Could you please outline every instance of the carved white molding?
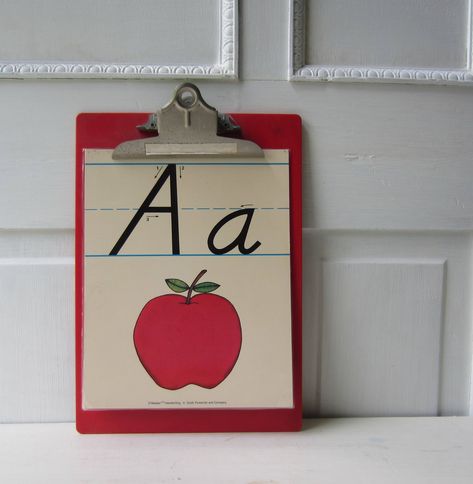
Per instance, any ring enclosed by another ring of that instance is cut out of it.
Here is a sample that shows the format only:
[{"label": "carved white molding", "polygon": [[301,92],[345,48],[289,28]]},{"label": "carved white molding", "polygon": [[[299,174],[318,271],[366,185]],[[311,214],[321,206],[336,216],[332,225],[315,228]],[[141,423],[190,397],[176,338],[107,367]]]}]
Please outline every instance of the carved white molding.
[{"label": "carved white molding", "polygon": [[190,65],[135,64],[127,63],[78,63],[72,62],[68,63],[51,61],[30,63],[26,62],[2,62],[0,57],[0,78],[126,78],[144,79],[149,78],[215,78],[234,79],[238,77],[238,0],[220,0],[220,22],[218,64]]},{"label": "carved white molding", "polygon": [[382,82],[417,83],[436,84],[458,84],[473,85],[472,54],[472,28],[471,24],[472,0],[469,1],[469,20],[467,40],[468,65],[463,69],[458,70],[444,69],[438,69],[390,67],[353,66],[343,65],[310,65],[305,63],[306,29],[305,6],[306,0],[290,0],[291,4],[290,26],[289,71],[289,80],[316,81]]}]

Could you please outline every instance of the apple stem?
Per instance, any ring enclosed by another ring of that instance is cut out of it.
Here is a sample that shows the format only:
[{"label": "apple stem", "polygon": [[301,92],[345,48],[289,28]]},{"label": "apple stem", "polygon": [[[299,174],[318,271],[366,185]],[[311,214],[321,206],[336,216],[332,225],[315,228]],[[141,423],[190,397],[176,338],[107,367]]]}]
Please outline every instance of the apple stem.
[{"label": "apple stem", "polygon": [[188,291],[185,304],[190,304],[191,300],[191,295],[194,288],[197,283],[200,279],[207,271],[206,269],[203,269],[196,277],[192,283],[191,284]]}]

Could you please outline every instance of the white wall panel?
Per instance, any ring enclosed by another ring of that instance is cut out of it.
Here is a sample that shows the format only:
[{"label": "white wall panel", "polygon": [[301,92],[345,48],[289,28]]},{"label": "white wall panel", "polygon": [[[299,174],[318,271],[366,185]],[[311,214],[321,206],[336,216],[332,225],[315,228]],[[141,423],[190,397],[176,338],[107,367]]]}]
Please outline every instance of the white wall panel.
[{"label": "white wall panel", "polygon": [[307,11],[306,59],[308,64],[327,64],[384,67],[389,66],[405,68],[441,68],[461,69],[466,65],[467,55],[468,0],[398,0],[394,1],[382,0],[308,0]]},{"label": "white wall panel", "polygon": [[0,43],[2,47],[0,57],[0,77],[139,77],[143,78],[164,77],[235,77],[237,73],[237,0],[133,0],[82,0],[78,2],[70,0],[45,0],[38,2],[27,0],[1,0],[0,5]]},{"label": "white wall panel", "polygon": [[440,260],[397,261],[393,260],[368,260],[362,263],[355,259],[324,261],[322,265],[323,297],[322,301],[320,411],[322,415],[338,416],[348,413],[354,416],[369,415],[416,415],[421,414],[436,415],[438,411],[438,399],[441,325],[443,317],[443,291],[444,263]]},{"label": "white wall panel", "polygon": [[422,414],[462,415],[469,412],[471,351],[472,347],[471,330],[472,305],[471,296],[472,239],[469,233],[359,232],[332,232],[305,230],[304,235],[305,264],[304,281],[305,285],[304,330],[305,406],[315,413],[330,415],[365,415]]},{"label": "white wall panel", "polygon": [[473,74],[471,67],[471,0],[451,0],[447,2],[440,0],[355,0],[292,0],[291,41],[290,65],[289,76],[296,80],[397,81],[403,82],[458,83],[473,83]]},{"label": "white wall panel", "polygon": [[[473,99],[468,89],[452,86],[304,83],[287,82],[289,46],[289,0],[241,0],[241,83],[207,80],[199,85],[206,100],[223,112],[260,112],[299,113],[303,118],[304,284],[304,406],[306,414],[467,414],[470,409],[472,356],[471,293],[473,209],[472,119]],[[164,79],[157,82],[100,79],[0,80],[0,338],[0,421],[69,420],[73,418],[73,256],[75,116],[81,112],[150,112],[165,104],[178,82]],[[385,32],[401,44],[370,43],[365,60],[381,62],[383,55],[407,59],[410,66],[426,56],[429,41],[440,54],[430,59],[453,70],[462,59],[458,44],[465,34],[460,19],[466,3],[432,1],[429,16],[411,17],[404,38],[395,35],[397,15]],[[151,10],[161,19],[176,14],[175,5],[192,5],[181,14],[200,35],[180,31],[172,58],[157,57],[155,62],[221,62],[222,50],[213,5],[217,2],[155,1],[165,8]],[[358,5],[372,6],[379,18],[386,13],[381,3],[312,1],[310,6],[321,7],[323,15],[309,20],[320,29],[308,29],[309,43],[317,49],[316,37],[324,26],[330,43],[307,54],[310,62],[323,61],[318,55],[330,55],[327,45],[341,46],[335,18],[367,44],[372,34],[382,35],[381,24],[359,14],[350,25],[346,15]],[[84,62],[89,54],[108,62],[104,55],[119,52],[121,43],[110,45],[102,37],[91,53],[91,42],[55,46],[50,55],[76,53],[75,62]],[[440,12],[445,12],[444,24],[452,31],[415,30],[413,20],[438,25]],[[360,352],[344,342],[352,338],[347,310],[358,323]],[[390,2],[389,10],[416,8],[419,14],[428,7],[425,0],[414,2]],[[35,28],[42,41],[56,40],[62,24],[48,36],[44,29],[49,19]],[[94,27],[113,2],[95,2]],[[355,297],[363,280],[371,295],[362,303]],[[9,55],[26,47],[5,44],[2,53]],[[70,38],[80,34],[80,20],[89,7],[78,16]],[[419,44],[411,53],[402,42],[415,40],[419,34]],[[35,50],[24,50],[41,56],[48,52],[44,42]],[[143,16],[148,2],[128,2],[135,5]],[[231,17],[226,36],[235,39],[238,32],[233,30]],[[27,3],[37,10],[54,1]],[[187,49],[187,35],[200,41]],[[119,22],[128,6],[112,15]],[[135,62],[119,55],[116,62]],[[336,55],[357,55],[356,49]],[[357,35],[366,20],[371,25]],[[165,52],[149,47],[149,54]],[[193,25],[191,17],[205,19]],[[18,12],[28,4],[18,2]],[[173,19],[173,39],[178,29]],[[325,25],[323,17],[334,19]]]},{"label": "white wall panel", "polygon": [[0,236],[0,422],[66,421],[74,418],[74,389],[73,258],[73,232],[53,230],[7,231],[2,230]]},{"label": "white wall panel", "polygon": [[[386,230],[471,230],[473,226],[473,193],[471,189],[473,141],[470,118],[473,111],[473,99],[468,89],[406,86],[329,85],[262,81],[245,81],[237,85],[213,82],[201,85],[204,97],[225,112],[294,112],[302,115],[304,134],[304,226],[323,229]],[[154,83],[87,81],[5,81],[1,83],[0,104],[9,107],[0,111],[0,228],[73,228],[75,115],[83,111],[111,112],[115,111],[150,112],[167,100],[177,83],[173,81]]]},{"label": "white wall panel", "polygon": [[49,229],[45,230],[0,230],[0,259],[4,264],[11,260],[11,264],[15,264],[19,261],[30,260],[40,260],[55,258],[68,258],[68,263],[70,262],[74,252],[73,241],[74,243],[74,234],[73,230],[56,230]]},{"label": "white wall panel", "polygon": [[58,257],[34,258],[0,259],[0,339],[2,343],[2,349],[0,353],[0,422],[18,422],[72,420],[74,413],[73,397],[74,393],[73,294],[73,267],[72,258]]},{"label": "white wall panel", "polygon": [[263,80],[286,79],[287,75],[287,62],[289,10],[287,0],[270,0],[240,1],[240,29],[243,34],[240,38],[240,47],[241,75],[246,79]]}]

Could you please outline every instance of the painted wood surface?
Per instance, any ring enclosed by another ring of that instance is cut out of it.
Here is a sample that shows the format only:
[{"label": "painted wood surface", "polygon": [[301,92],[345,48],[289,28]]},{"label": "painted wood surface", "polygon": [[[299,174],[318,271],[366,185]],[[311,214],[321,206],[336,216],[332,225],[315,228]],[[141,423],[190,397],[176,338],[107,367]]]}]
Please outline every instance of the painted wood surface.
[{"label": "painted wood surface", "polygon": [[388,65],[399,68],[414,67],[439,69],[446,68],[457,69],[466,66],[466,44],[468,24],[465,20],[468,14],[468,0],[419,0],[414,2],[410,0],[398,0],[394,2],[381,2],[377,0],[360,0],[356,2],[345,0],[330,1],[324,0],[310,0],[306,2],[308,26],[306,58],[308,64],[365,65],[376,67],[384,67]]},{"label": "painted wood surface", "polygon": [[439,0],[399,0],[395,2],[368,0],[351,1],[347,0],[291,0],[289,76],[293,80],[408,83],[431,84],[458,84],[471,85],[473,81],[473,72],[471,68],[471,0],[452,0],[446,3]]},{"label": "painted wood surface", "polygon": [[192,77],[233,78],[237,76],[237,41],[238,35],[237,20],[238,0],[201,0],[195,3],[189,0],[159,1],[151,0],[129,1],[125,0],[96,2],[89,0],[80,2],[53,0],[38,2],[27,0],[12,2],[5,0],[0,3],[2,10],[0,21],[0,42],[3,46],[0,62],[0,78],[130,78],[153,79],[165,77],[182,78]]},{"label": "painted wood surface", "polygon": [[[399,232],[372,231],[368,232],[328,232],[305,229],[304,236],[306,264],[304,292],[304,364],[306,369],[304,381],[305,408],[334,415],[339,404],[343,414],[360,415],[438,414],[459,415],[469,414],[469,394],[471,338],[470,328],[471,308],[471,237],[469,233]],[[324,390],[323,380],[329,385]]]},{"label": "painted wood surface", "polygon": [[[473,103],[470,88],[456,86],[302,83],[287,81],[290,34],[290,2],[285,0],[239,1],[239,81],[207,80],[199,84],[206,101],[225,112],[275,112],[300,114],[303,120],[304,166],[304,402],[306,415],[465,415],[471,412],[471,374],[472,360],[471,293],[473,209],[472,115]],[[0,83],[0,390],[0,422],[65,421],[73,420],[73,288],[74,135],[75,117],[80,112],[151,112],[166,103],[178,80],[147,81],[2,79]],[[383,51],[378,45],[376,54],[382,61]],[[209,27],[209,38],[218,34]]]},{"label": "painted wood surface", "polygon": [[403,418],[337,419],[306,420],[303,431],[298,433],[244,434],[107,435],[95,436],[84,436],[76,434],[73,424],[32,424],[0,426],[0,479],[4,482],[69,483],[84,482],[148,483],[152,482],[173,483],[304,483],[337,484],[348,481],[357,484],[376,482],[388,484],[470,484],[473,471],[472,450],[473,418]]},{"label": "painted wood surface", "polygon": [[[321,346],[320,413],[325,414],[340,415],[348,410],[352,415],[367,414],[425,414],[436,415],[438,411],[440,344],[445,263],[441,260],[397,261],[393,259],[360,261],[356,259],[328,260],[322,262],[323,305],[322,309]],[[372,304],[365,304],[368,297]]]}]

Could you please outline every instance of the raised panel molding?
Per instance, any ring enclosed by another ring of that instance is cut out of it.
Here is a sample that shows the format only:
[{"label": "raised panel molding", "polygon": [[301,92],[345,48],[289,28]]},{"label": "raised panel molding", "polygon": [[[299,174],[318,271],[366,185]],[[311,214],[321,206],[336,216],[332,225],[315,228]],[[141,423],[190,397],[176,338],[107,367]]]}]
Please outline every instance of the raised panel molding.
[{"label": "raised panel molding", "polygon": [[132,79],[167,78],[177,79],[184,78],[203,78],[234,79],[238,77],[238,0],[219,0],[220,8],[218,62],[214,64],[196,64],[174,65],[104,62],[96,63],[56,62],[52,60],[41,62],[7,62],[0,60],[0,78],[109,78]]},{"label": "raised panel molding", "polygon": [[308,415],[427,415],[435,413],[442,415],[466,415],[470,412],[471,366],[471,316],[473,307],[471,293],[473,281],[471,271],[473,240],[472,232],[452,231],[326,231],[304,229],[304,408]]},{"label": "raised panel molding", "polygon": [[1,344],[0,359],[0,422],[37,422],[70,421],[74,418],[74,265],[73,251],[74,232],[70,230],[0,230],[0,340]]},{"label": "raised panel molding", "polygon": [[320,415],[380,416],[385,415],[437,415],[439,411],[439,384],[444,296],[445,260],[343,259],[322,261],[322,317],[321,340],[320,395]]},{"label": "raised panel molding", "polygon": [[466,40],[466,48],[467,56],[465,68],[455,69],[403,67],[389,67],[347,65],[323,65],[306,63],[306,0],[290,0],[289,44],[289,80],[302,81],[338,81],[361,82],[390,82],[436,84],[452,84],[473,85],[472,54],[472,1],[468,0],[468,21]]}]

